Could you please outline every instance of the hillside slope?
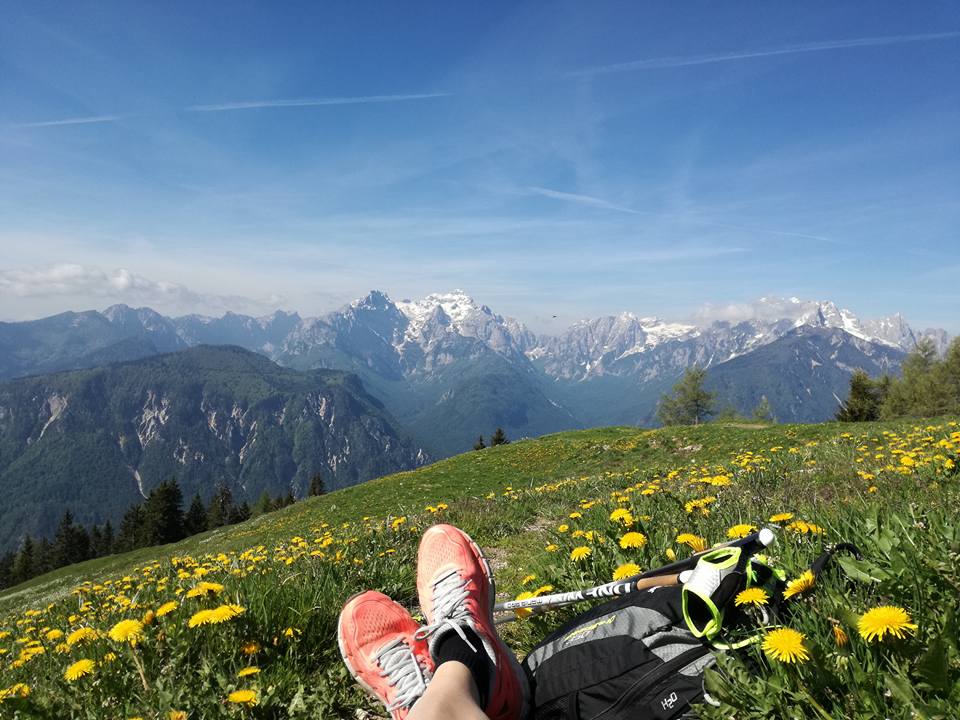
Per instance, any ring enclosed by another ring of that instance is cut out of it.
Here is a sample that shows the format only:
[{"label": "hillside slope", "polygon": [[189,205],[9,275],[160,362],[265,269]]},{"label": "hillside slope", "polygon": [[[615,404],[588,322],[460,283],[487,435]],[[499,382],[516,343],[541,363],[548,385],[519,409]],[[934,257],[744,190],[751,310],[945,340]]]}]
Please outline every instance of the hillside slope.
[{"label": "hillside slope", "polygon": [[0,550],[14,546],[23,533],[50,533],[64,510],[71,510],[82,524],[117,521],[124,511],[163,480],[176,476],[186,498],[198,491],[208,499],[218,482],[231,487],[236,497],[253,502],[263,492],[304,496],[311,475],[321,472],[329,488],[341,487],[416,465],[419,457],[381,404],[367,393],[355,376],[333,371],[300,372],[280,367],[260,355],[239,348],[201,346],[193,349],[105,367],[0,383],[0,491],[6,501],[0,506]]},{"label": "hillside slope", "polygon": [[[738,525],[767,523],[776,513],[779,541],[769,557],[794,578],[827,543],[850,538],[864,548],[865,562],[844,565],[859,581],[851,585],[839,575],[824,575],[790,619],[819,660],[783,669],[772,660],[747,674],[730,659],[712,681],[711,693],[728,704],[710,717],[800,717],[815,702],[828,716],[908,717],[912,706],[946,718],[960,688],[960,670],[951,664],[929,681],[926,657],[956,657],[960,535],[953,516],[958,499],[960,427],[952,420],[852,425],[749,426],[719,425],[646,431],[625,427],[564,433],[471,453],[305,501],[279,512],[169,546],[65,568],[0,595],[0,648],[16,659],[13,666],[0,665],[0,690],[20,682],[30,685],[30,696],[5,701],[60,717],[131,716],[158,718],[170,710],[187,710],[191,717],[228,718],[239,713],[224,698],[238,687],[255,691],[258,703],[242,712],[261,718],[351,717],[357,707],[375,708],[347,678],[333,636],[338,607],[353,592],[374,586],[412,607],[415,603],[413,564],[420,531],[432,522],[447,521],[465,528],[488,550],[504,595],[584,586],[606,581],[622,563],[651,567],[742,530]],[[890,665],[885,651],[857,635],[858,614],[880,604],[904,607],[916,628]],[[104,632],[121,618],[148,620],[135,651],[96,632],[87,643],[63,644],[60,636],[86,626]],[[508,637],[521,652],[564,616],[558,614],[509,626]],[[197,610],[223,604],[240,606],[233,618],[220,624],[189,626]],[[82,682],[64,683],[63,668],[80,657],[96,661],[95,675]],[[845,630],[848,673],[836,673],[833,626]],[[644,538],[625,547],[621,539],[628,530]],[[253,664],[260,672],[242,679],[236,673]],[[23,649],[32,645],[49,649],[37,655]],[[163,618],[144,614],[165,607]],[[756,660],[758,647],[743,651]]]}]

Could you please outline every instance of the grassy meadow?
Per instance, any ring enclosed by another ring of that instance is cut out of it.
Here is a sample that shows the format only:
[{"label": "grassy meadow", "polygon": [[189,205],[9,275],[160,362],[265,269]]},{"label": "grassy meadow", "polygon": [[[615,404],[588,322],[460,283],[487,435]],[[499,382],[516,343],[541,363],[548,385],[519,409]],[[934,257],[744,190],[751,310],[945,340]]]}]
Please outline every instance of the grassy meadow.
[{"label": "grassy meadow", "polygon": [[[708,689],[723,707],[702,706],[702,715],[713,718],[950,718],[960,706],[960,525],[960,424],[948,419],[855,424],[787,425],[718,424],[650,431],[624,427],[568,432],[477,451],[317,498],[170,546],[105,558],[58,570],[0,594],[0,718],[343,718],[382,713],[350,680],[336,650],[336,617],[345,598],[365,588],[379,589],[415,608],[414,560],[420,532],[434,522],[452,522],[472,534],[491,557],[503,598],[589,586],[658,565],[764,525],[780,528],[768,558],[795,581],[827,544],[852,540],[864,551],[863,561],[846,559],[811,587],[795,583],[784,625],[794,631],[786,655],[774,639],[725,656],[708,679]],[[518,619],[503,632],[521,656],[568,611]]]}]

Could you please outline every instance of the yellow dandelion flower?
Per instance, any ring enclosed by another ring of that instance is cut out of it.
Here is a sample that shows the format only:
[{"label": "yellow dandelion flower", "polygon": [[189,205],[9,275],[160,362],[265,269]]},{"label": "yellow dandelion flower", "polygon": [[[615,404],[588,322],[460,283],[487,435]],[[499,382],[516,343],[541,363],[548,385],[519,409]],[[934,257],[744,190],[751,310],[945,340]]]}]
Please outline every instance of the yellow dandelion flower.
[{"label": "yellow dandelion flower", "polygon": [[881,641],[888,635],[902,640],[907,633],[916,632],[918,625],[911,623],[911,616],[902,608],[894,606],[881,606],[865,612],[858,622],[858,630],[861,637],[871,642],[876,641]]},{"label": "yellow dandelion flower", "polygon": [[156,617],[162,617],[172,612],[177,609],[179,605],[176,601],[169,601],[159,606],[155,612]]},{"label": "yellow dandelion flower", "polygon": [[83,627],[75,630],[69,634],[66,641],[68,645],[73,646],[80,643],[94,640],[98,637],[98,633],[95,629],[88,627]]},{"label": "yellow dandelion flower", "polygon": [[790,599],[797,595],[805,593],[814,587],[816,579],[811,570],[806,570],[797,578],[788,582],[783,595],[785,599]]},{"label": "yellow dandelion flower", "polygon": [[610,522],[618,523],[625,527],[630,527],[634,521],[632,514],[627,508],[617,508],[610,513],[609,518]]},{"label": "yellow dandelion flower", "polygon": [[64,672],[64,677],[68,682],[72,682],[82,678],[92,673],[95,667],[94,661],[89,659],[81,659],[68,666]]},{"label": "yellow dandelion flower", "polygon": [[554,590],[554,586],[549,584],[543,585],[534,590],[533,593],[534,596],[538,596],[550,593]]},{"label": "yellow dandelion flower", "polygon": [[772,515],[769,519],[769,522],[778,523],[786,522],[793,519],[794,516],[793,513],[787,512],[783,512]]},{"label": "yellow dandelion flower", "polygon": [[0,688],[0,703],[1,705],[6,698],[14,698],[23,699],[29,697],[31,690],[29,686],[23,683],[15,683],[15,684],[6,689]]},{"label": "yellow dandelion flower", "polygon": [[136,644],[143,634],[143,625],[140,621],[128,619],[120,621],[113,626],[109,632],[109,637],[116,642],[127,642],[132,645]]},{"label": "yellow dandelion flower", "polygon": [[786,663],[802,663],[809,659],[809,653],[803,642],[805,636],[798,631],[788,628],[778,628],[767,633],[761,647],[766,655],[772,659]]},{"label": "yellow dandelion flower", "polygon": [[188,712],[181,710],[171,710],[168,714],[168,720],[188,720]]},{"label": "yellow dandelion flower", "polygon": [[756,526],[749,524],[738,524],[729,528],[726,534],[729,539],[736,539],[743,538],[756,531]]},{"label": "yellow dandelion flower", "polygon": [[675,541],[680,544],[686,545],[695,552],[702,552],[706,550],[708,546],[705,538],[689,533],[682,533],[677,536]]},{"label": "yellow dandelion flower", "polygon": [[224,588],[222,584],[206,581],[202,581],[186,593],[186,598],[204,597],[222,592]]},{"label": "yellow dandelion flower", "polygon": [[245,677],[257,674],[260,672],[260,668],[255,666],[249,666],[242,669],[237,673],[237,677]]},{"label": "yellow dandelion flower", "polygon": [[591,555],[592,551],[590,547],[584,546],[578,546],[571,551],[570,555],[570,559],[574,561],[579,561],[584,559]]},{"label": "yellow dandelion flower", "polygon": [[636,563],[625,563],[617,567],[614,571],[612,576],[614,581],[619,581],[640,574],[641,569]]},{"label": "yellow dandelion flower", "polygon": [[103,657],[103,662],[110,663],[114,662],[117,658],[117,655],[113,652],[106,652]]},{"label": "yellow dandelion flower", "polygon": [[619,539],[619,544],[622,549],[635,549],[642,548],[647,542],[646,536],[642,533],[634,531],[626,533]]},{"label": "yellow dandelion flower", "polygon": [[532,582],[538,578],[535,574],[527,574],[521,581],[521,585],[526,585]]},{"label": "yellow dandelion flower", "polygon": [[582,513],[578,512],[579,511],[575,511],[570,513],[569,513],[568,517],[571,519],[577,519],[582,518]]},{"label": "yellow dandelion flower", "polygon": [[[513,611],[518,619],[522,619],[531,615],[533,611],[529,608],[517,608]],[[520,601],[527,600],[536,597],[535,593],[528,591],[523,591],[516,596],[514,600]]]},{"label": "yellow dandelion flower", "polygon": [[256,691],[245,689],[231,692],[227,698],[228,701],[234,703],[249,706],[257,705],[257,696]]},{"label": "yellow dandelion flower", "polygon": [[752,587],[744,590],[737,594],[734,601],[736,606],[742,606],[746,605],[761,606],[767,604],[769,597],[766,591],[758,587]]},{"label": "yellow dandelion flower", "polygon": [[58,640],[63,637],[64,634],[62,630],[56,629],[51,629],[44,635],[48,641],[54,641]]},{"label": "yellow dandelion flower", "polygon": [[244,643],[241,647],[241,653],[246,656],[252,656],[260,651],[261,647],[257,642],[249,641]]},{"label": "yellow dandelion flower", "polygon": [[849,642],[849,637],[843,628],[838,624],[834,624],[832,629],[835,642],[838,647],[845,647]]},{"label": "yellow dandelion flower", "polygon": [[559,550],[559,546],[553,543],[549,544],[545,546],[545,551],[550,552],[555,552]]}]

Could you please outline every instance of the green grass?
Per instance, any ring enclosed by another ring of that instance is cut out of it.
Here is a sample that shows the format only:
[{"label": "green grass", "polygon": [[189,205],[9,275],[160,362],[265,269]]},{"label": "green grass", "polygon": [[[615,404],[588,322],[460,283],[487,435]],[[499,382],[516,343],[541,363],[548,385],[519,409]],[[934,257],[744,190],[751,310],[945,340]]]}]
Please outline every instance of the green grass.
[{"label": "green grass", "polygon": [[[800,572],[826,543],[850,538],[865,547],[867,562],[845,567],[860,580],[850,587],[839,574],[796,603],[790,623],[805,633],[812,660],[796,667],[769,661],[755,648],[725,660],[710,680],[713,692],[728,704],[716,717],[809,717],[824,709],[828,716],[897,717],[940,716],[960,700],[956,621],[960,543],[952,515],[958,505],[957,442],[950,444],[951,419],[854,425],[715,425],[647,431],[624,427],[562,433],[461,455],[416,471],[392,475],[168,546],[100,559],[56,571],[0,593],[0,650],[0,690],[21,681],[32,687],[29,698],[4,701],[26,717],[158,717],[172,709],[188,710],[191,717],[344,717],[360,706],[376,710],[349,682],[335,648],[335,618],[346,596],[369,587],[379,588],[411,607],[415,605],[413,566],[419,532],[433,521],[453,522],[473,535],[494,561],[500,590],[509,596],[547,584],[563,589],[607,581],[618,564],[631,561],[645,568],[666,562],[666,552],[689,552],[675,537],[685,531],[718,543],[734,523],[762,524],[772,513],[788,511],[825,529],[822,535],[784,531],[773,556],[791,575]],[[148,626],[145,640],[134,649],[104,638],[57,653],[62,638],[47,641],[44,629],[109,628],[120,618],[137,618],[173,597],[183,606]],[[919,629],[898,644],[869,644],[856,634],[857,615],[880,603],[906,607]],[[612,507],[628,507],[648,542],[641,550],[623,551],[616,542],[623,529],[607,519]],[[244,606],[243,616],[218,626],[186,628],[190,612],[224,602]],[[563,616],[558,614],[508,626],[509,641],[522,653]],[[226,587],[218,597],[186,600],[179,594],[199,582],[195,567]],[[64,667],[83,656],[99,663],[95,674],[73,683],[63,679]],[[23,649],[16,639],[38,640],[46,652],[13,669],[9,664]],[[224,702],[229,691],[243,687],[258,691],[258,704],[250,709]],[[832,626],[840,622],[852,639],[846,649],[831,646]],[[251,661],[262,669],[252,680],[236,678],[236,671]],[[579,544],[592,548],[586,561],[571,562],[568,551]],[[685,502],[708,496],[708,514],[684,509]],[[931,652],[943,654],[943,678],[929,669]],[[261,646],[256,656],[243,656],[239,647],[251,641]],[[729,476],[730,484],[703,485],[703,477]],[[98,585],[81,597],[71,593],[83,581]],[[911,451],[918,460],[909,467],[898,459]],[[576,529],[594,532],[592,539],[570,537]],[[884,460],[874,459],[876,445],[883,446]],[[427,507],[449,506],[433,515]]]}]

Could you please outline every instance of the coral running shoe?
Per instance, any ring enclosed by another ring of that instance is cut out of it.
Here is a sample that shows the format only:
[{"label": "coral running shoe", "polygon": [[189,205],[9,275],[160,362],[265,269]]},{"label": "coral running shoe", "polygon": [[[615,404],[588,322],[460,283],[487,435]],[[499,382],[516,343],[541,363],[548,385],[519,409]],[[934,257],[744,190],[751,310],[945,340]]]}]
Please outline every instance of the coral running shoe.
[{"label": "coral running shoe", "polygon": [[366,691],[381,702],[394,720],[404,720],[415,702],[423,695],[430,680],[435,666],[425,641],[416,639],[414,635],[419,626],[403,607],[382,593],[369,591],[351,597],[343,608],[338,621],[338,642],[342,657],[350,673]]},{"label": "coral running shoe", "polygon": [[420,606],[427,624],[417,632],[417,638],[429,638],[429,647],[432,655],[440,639],[450,632],[456,632],[472,647],[464,632],[464,628],[470,628],[482,642],[483,647],[473,649],[486,653],[492,667],[490,687],[480,692],[486,697],[485,714],[492,720],[518,720],[525,716],[528,691],[526,677],[513,654],[498,635],[494,621],[495,586],[490,566],[479,548],[466,533],[451,525],[441,524],[427,528],[420,542],[417,565],[417,584]]}]

